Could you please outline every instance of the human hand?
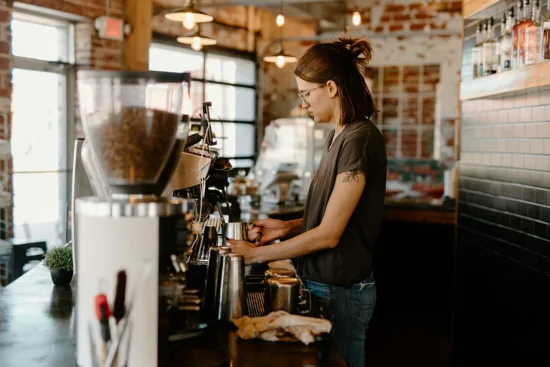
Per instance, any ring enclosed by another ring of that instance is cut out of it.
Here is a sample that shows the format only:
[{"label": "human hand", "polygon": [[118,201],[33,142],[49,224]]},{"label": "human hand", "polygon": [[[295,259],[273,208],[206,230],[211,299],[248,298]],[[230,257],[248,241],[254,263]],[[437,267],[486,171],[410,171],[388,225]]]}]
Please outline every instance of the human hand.
[{"label": "human hand", "polygon": [[258,248],[253,244],[247,241],[239,240],[225,239],[231,246],[231,251],[234,253],[242,254],[244,258],[245,264],[248,265],[261,262],[257,257],[257,252]]},{"label": "human hand", "polygon": [[287,226],[284,221],[276,219],[267,218],[265,219],[256,221],[248,225],[248,234],[249,240],[256,243],[256,245],[264,245],[282,237],[283,237],[287,234],[288,230]]}]

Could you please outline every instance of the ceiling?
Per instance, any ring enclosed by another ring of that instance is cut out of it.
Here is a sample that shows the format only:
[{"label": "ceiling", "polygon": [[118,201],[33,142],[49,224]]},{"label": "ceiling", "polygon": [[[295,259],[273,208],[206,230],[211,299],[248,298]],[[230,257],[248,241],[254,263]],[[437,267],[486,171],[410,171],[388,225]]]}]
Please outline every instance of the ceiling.
[{"label": "ceiling", "polygon": [[[283,0],[283,15],[294,18],[312,21],[317,21],[320,30],[331,30],[342,29],[344,25],[346,10],[346,0]],[[280,14],[282,0],[204,0],[200,2],[200,8],[206,11],[210,8],[215,7],[220,7],[246,5],[264,9],[275,14]]]}]

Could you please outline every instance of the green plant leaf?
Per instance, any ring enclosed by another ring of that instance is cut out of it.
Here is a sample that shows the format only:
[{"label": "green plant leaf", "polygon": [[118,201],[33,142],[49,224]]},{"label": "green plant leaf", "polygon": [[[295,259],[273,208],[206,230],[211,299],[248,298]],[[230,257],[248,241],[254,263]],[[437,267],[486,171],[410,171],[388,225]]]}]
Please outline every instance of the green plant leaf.
[{"label": "green plant leaf", "polygon": [[72,246],[58,246],[52,248],[48,250],[45,256],[43,263],[45,267],[51,270],[61,269],[68,270],[73,270],[72,251]]}]

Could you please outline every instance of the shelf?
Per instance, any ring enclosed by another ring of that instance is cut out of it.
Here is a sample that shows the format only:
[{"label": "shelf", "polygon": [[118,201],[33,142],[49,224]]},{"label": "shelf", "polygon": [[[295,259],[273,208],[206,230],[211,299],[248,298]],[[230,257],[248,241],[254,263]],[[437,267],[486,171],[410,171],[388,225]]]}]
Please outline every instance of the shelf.
[{"label": "shelf", "polygon": [[460,100],[467,100],[481,98],[509,92],[550,85],[550,62],[545,62],[525,67],[478,78],[471,81],[460,82]]},{"label": "shelf", "polygon": [[473,15],[493,5],[501,0],[463,0],[463,16],[465,19],[469,18]]},{"label": "shelf", "polygon": [[494,19],[501,19],[503,13],[507,11],[511,7],[515,7],[517,3],[517,0],[464,0],[463,5],[463,11],[462,11],[464,19],[485,19],[497,15]]}]

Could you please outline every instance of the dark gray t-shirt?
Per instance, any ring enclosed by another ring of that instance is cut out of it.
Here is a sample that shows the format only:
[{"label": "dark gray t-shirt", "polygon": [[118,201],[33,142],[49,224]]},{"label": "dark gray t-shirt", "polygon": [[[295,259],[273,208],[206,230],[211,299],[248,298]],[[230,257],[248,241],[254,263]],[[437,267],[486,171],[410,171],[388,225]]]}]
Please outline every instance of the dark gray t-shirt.
[{"label": "dark gray t-shirt", "polygon": [[306,255],[299,259],[299,272],[303,278],[334,285],[350,286],[367,278],[372,272],[374,245],[378,235],[383,213],[386,179],[387,160],[383,136],[371,121],[350,122],[333,141],[334,130],[328,135],[319,167],[314,176],[310,187],[305,209],[302,228],[304,232],[320,225],[327,205],[339,173],[360,169],[366,176],[366,185],[360,200],[341,237],[337,247]]}]

